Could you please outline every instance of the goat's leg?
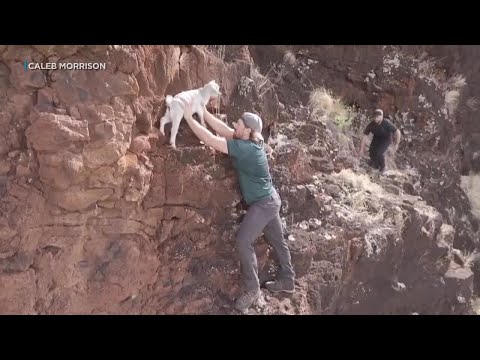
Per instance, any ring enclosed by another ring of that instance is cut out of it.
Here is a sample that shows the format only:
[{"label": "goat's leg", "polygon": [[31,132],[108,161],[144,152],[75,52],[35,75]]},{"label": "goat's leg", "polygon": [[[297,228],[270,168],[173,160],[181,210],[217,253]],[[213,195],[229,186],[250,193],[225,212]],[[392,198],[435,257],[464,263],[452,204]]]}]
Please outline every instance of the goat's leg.
[{"label": "goat's leg", "polygon": [[204,117],[203,111],[198,111],[200,112],[197,112],[199,118],[201,122],[202,126],[206,128],[206,123]]},{"label": "goat's leg", "polygon": [[[206,128],[207,128],[206,123],[204,117],[203,108],[199,108],[197,111],[197,114],[203,127]],[[204,142],[202,141],[200,141],[200,144],[204,145]]]},{"label": "goat's leg", "polygon": [[176,111],[171,113],[170,117],[172,124],[170,139],[170,144],[172,148],[176,148],[176,138],[179,129],[180,123],[183,117],[183,113]]},{"label": "goat's leg", "polygon": [[163,136],[165,136],[164,128],[166,124],[167,124],[173,121],[171,120],[170,115],[170,109],[167,109],[167,111],[163,117],[161,118],[160,123],[160,131]]}]

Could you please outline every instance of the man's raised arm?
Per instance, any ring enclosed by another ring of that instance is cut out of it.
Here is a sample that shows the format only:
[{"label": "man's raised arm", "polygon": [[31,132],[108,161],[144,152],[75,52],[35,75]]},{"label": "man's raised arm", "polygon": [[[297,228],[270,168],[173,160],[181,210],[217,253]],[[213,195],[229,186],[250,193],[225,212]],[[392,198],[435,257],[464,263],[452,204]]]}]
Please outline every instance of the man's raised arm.
[{"label": "man's raised arm", "polygon": [[213,130],[221,136],[227,139],[231,139],[233,138],[234,130],[235,129],[231,128],[222,121],[210,113],[205,106],[204,111],[204,118],[207,123],[213,128]]}]

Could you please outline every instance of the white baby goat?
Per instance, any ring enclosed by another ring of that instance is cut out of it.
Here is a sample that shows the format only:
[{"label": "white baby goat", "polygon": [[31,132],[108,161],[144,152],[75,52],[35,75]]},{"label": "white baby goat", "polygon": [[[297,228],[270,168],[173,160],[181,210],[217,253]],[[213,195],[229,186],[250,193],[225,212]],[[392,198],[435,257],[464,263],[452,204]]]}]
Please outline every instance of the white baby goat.
[{"label": "white baby goat", "polygon": [[164,129],[165,125],[171,122],[172,124],[170,139],[170,145],[174,148],[176,148],[176,138],[181,120],[183,119],[185,105],[191,102],[192,104],[192,114],[197,113],[203,126],[206,127],[203,112],[204,107],[212,97],[216,98],[221,95],[218,84],[213,80],[201,88],[192,90],[184,91],[174,96],[168,95],[166,97],[166,101],[167,109],[165,115],[161,118],[160,125],[160,132],[165,136]]}]

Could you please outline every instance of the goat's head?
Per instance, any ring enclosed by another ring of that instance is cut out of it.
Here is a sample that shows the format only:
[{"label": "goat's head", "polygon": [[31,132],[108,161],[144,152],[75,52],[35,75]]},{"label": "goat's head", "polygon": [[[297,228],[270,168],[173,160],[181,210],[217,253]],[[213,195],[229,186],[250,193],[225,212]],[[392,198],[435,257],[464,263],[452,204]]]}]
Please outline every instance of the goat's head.
[{"label": "goat's head", "polygon": [[219,90],[219,85],[214,81],[216,80],[213,80],[207,84],[203,87],[204,92],[210,97],[216,98],[221,95],[221,92]]}]

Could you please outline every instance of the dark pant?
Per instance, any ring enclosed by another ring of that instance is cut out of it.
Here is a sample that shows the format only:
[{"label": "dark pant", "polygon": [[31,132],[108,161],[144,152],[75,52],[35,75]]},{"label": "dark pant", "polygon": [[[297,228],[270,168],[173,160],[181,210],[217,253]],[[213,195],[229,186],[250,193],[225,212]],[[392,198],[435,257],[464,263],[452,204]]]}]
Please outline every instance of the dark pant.
[{"label": "dark pant", "polygon": [[243,219],[239,230],[236,236],[236,244],[239,252],[242,274],[246,289],[250,291],[257,291],[260,287],[258,276],[258,270],[257,259],[254,248],[254,242],[260,236],[263,230],[267,242],[273,247],[280,265],[280,269],[279,278],[294,281],[295,274],[291,262],[291,256],[283,234],[279,211],[281,206],[281,199],[276,191],[272,196],[261,200],[251,205]]},{"label": "dark pant", "polygon": [[382,172],[385,168],[385,153],[387,149],[390,144],[390,142],[377,143],[372,143],[369,150],[370,156],[370,164],[373,168],[378,169]]}]

